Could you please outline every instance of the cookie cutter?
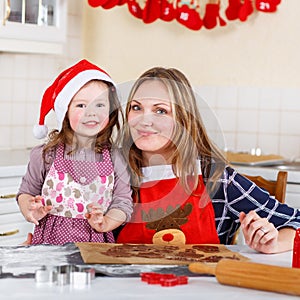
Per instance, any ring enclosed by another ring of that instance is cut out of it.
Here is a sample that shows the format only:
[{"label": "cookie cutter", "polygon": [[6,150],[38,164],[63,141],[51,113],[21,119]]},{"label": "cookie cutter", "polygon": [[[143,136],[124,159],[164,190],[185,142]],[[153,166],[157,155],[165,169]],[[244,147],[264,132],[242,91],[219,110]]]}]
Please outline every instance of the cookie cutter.
[{"label": "cookie cutter", "polygon": [[174,274],[165,274],[153,272],[144,272],[140,274],[141,280],[148,283],[149,284],[159,284],[164,287],[172,287],[172,286],[188,284],[188,277],[186,276],[177,276]]},{"label": "cookie cutter", "polygon": [[58,271],[57,276],[57,284],[60,285],[66,285],[70,284],[71,280],[71,274],[73,267],[72,265],[62,265],[57,267]]},{"label": "cookie cutter", "polygon": [[66,265],[59,266],[52,267],[46,266],[42,266],[41,269],[36,270],[35,275],[35,281],[38,283],[55,283],[58,285],[68,285],[70,284],[75,287],[83,287],[91,284],[91,281],[95,278],[96,274],[95,269],[84,266]]},{"label": "cookie cutter", "polygon": [[35,282],[38,283],[55,283],[57,280],[57,267],[42,266],[41,269],[36,270],[35,273]]},{"label": "cookie cutter", "polygon": [[80,288],[91,284],[91,282],[95,277],[95,270],[96,269],[82,266],[75,266],[72,271],[71,274],[71,282],[72,286],[76,288]]}]

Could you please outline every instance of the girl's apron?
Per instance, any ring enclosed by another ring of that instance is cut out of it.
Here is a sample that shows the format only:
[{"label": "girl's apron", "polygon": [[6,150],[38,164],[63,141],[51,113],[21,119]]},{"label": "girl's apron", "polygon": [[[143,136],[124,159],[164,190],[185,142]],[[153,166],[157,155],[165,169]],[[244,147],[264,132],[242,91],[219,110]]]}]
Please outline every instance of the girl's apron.
[{"label": "girl's apron", "polygon": [[164,176],[165,169],[157,173],[160,177],[155,180],[144,181],[141,185],[139,193],[139,203],[135,203],[134,213],[130,222],[126,224],[119,234],[117,241],[119,243],[148,243],[172,244],[177,243],[176,239],[183,239],[184,243],[189,244],[203,244],[207,243],[214,244],[219,244],[219,239],[216,231],[214,210],[202,179],[202,174],[199,175],[199,182],[197,188],[190,195],[186,193],[175,176]]},{"label": "girl's apron", "polygon": [[114,242],[114,238],[112,232],[104,233],[100,233],[96,231],[89,225],[85,215],[87,211],[87,205],[91,203],[98,203],[103,209],[105,214],[112,201],[112,195],[114,183],[114,175],[113,166],[108,149],[103,150],[101,161],[93,162],[94,161],[69,160],[64,158],[64,145],[59,145],[57,149],[55,159],[47,175],[42,188],[42,196],[46,205],[52,205],[53,207],[49,214],[39,221],[39,225],[35,227],[32,244],[64,244],[70,242]]}]

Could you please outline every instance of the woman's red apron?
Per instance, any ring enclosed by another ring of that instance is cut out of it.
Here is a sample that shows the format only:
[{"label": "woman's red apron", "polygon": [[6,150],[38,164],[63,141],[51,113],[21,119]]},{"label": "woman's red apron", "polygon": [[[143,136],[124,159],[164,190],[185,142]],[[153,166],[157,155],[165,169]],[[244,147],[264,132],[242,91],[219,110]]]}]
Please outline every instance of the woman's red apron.
[{"label": "woman's red apron", "polygon": [[[214,210],[202,179],[202,175],[199,175],[199,182],[198,186],[191,195],[188,195],[180,184],[177,178],[149,181],[141,185],[139,193],[139,203],[135,204],[134,212],[130,222],[126,224],[120,233],[117,240],[118,243],[144,243],[149,244],[153,243],[153,238],[159,238],[164,242],[171,243],[173,238],[171,233],[173,230],[184,234],[186,244],[219,244],[219,239],[216,231]],[[171,231],[165,231],[169,228]]]}]

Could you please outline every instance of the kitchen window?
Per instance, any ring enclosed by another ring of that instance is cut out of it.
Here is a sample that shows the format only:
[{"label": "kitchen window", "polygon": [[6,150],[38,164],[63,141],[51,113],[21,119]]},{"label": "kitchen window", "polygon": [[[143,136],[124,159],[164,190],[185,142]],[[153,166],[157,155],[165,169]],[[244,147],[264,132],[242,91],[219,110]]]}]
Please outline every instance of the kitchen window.
[{"label": "kitchen window", "polygon": [[44,53],[61,54],[63,50],[63,45],[66,38],[66,12],[67,0],[0,0],[0,14],[2,21],[0,25],[0,51],[15,52],[40,53]]}]

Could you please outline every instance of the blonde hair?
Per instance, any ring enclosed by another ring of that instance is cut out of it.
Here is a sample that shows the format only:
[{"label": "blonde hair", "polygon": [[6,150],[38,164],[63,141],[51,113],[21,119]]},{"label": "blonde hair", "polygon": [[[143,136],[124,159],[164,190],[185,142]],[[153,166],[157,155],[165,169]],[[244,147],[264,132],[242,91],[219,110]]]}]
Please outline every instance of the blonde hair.
[{"label": "blonde hair", "polygon": [[[96,153],[101,153],[105,147],[106,148],[110,149],[113,143],[120,144],[120,122],[123,123],[124,119],[117,93],[114,86],[109,82],[104,81],[100,81],[108,85],[109,91],[109,102],[110,106],[109,115],[109,122],[105,128],[104,128],[97,134],[94,149]],[[52,130],[49,134],[48,141],[44,147],[43,151],[43,155],[44,159],[47,152],[52,150],[56,148],[60,143],[73,146],[72,150],[69,152],[73,152],[77,150],[77,144],[75,139],[74,133],[70,125],[68,114],[66,114],[65,118],[64,118],[61,131],[56,130]],[[112,136],[115,129],[116,135],[114,142]],[[85,85],[93,81],[98,82],[100,80],[91,80],[85,84]]]},{"label": "blonde hair", "polygon": [[[195,189],[198,184],[198,173],[196,160],[200,158],[203,177],[207,184],[209,179],[214,185],[223,171],[226,161],[222,153],[209,138],[198,109],[194,92],[188,80],[184,74],[178,70],[172,68],[168,69],[160,67],[155,67],[142,74],[134,84],[129,95],[125,113],[125,119],[128,120],[128,114],[130,110],[130,103],[139,87],[146,81],[153,80],[158,80],[164,84],[169,92],[175,124],[174,132],[172,138],[172,142],[169,147],[173,150],[171,160],[173,168],[174,174],[179,178],[180,182],[186,191],[190,192]],[[142,175],[141,168],[143,165],[142,151],[136,147],[132,139],[127,123],[124,129],[122,148],[131,170],[133,188],[137,191]],[[212,170],[212,163],[214,163],[214,170]],[[190,184],[190,179],[192,179],[193,185]],[[213,171],[213,176],[210,175]]]}]

